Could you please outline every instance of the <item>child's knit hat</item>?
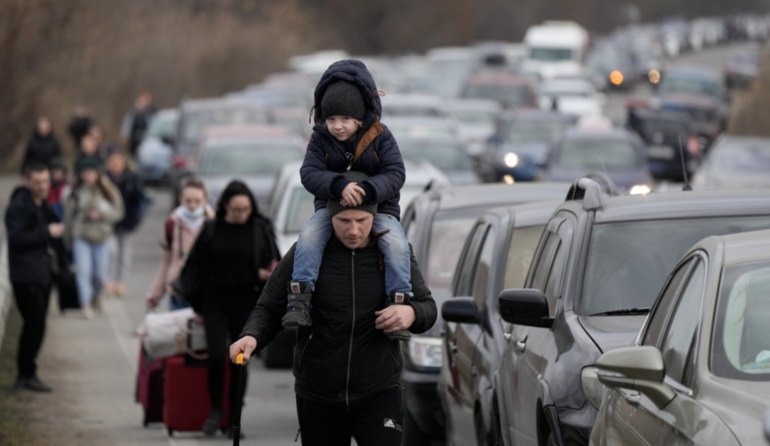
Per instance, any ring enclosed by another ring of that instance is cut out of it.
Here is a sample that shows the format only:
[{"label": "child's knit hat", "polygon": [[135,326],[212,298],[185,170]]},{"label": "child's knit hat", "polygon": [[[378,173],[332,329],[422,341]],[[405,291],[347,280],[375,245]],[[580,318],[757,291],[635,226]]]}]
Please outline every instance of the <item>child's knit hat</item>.
[{"label": "child's knit hat", "polygon": [[339,80],[329,85],[325,92],[321,101],[321,111],[324,119],[337,115],[346,116],[362,121],[364,119],[366,108],[363,95],[359,87],[347,81]]}]

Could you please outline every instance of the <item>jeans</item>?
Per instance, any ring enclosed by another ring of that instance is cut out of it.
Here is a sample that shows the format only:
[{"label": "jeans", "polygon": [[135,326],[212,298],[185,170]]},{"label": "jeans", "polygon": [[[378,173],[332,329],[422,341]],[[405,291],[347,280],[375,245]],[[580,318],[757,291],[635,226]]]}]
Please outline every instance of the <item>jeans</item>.
[{"label": "jeans", "polygon": [[133,232],[116,232],[114,236],[110,239],[109,258],[109,263],[108,282],[115,284],[124,284],[127,278],[131,264],[132,254],[132,246]]},{"label": "jeans", "polygon": [[[374,218],[372,229],[372,235],[390,231],[376,240],[384,258],[385,268],[385,286],[388,296],[394,292],[402,292],[411,294],[411,263],[409,246],[399,220],[392,216],[384,214],[377,214]],[[326,245],[333,232],[333,226],[326,209],[320,209],[314,213],[300,234],[296,247],[292,280],[307,283],[313,291],[317,279]]]},{"label": "jeans", "polygon": [[73,243],[73,254],[77,272],[76,277],[79,299],[81,306],[91,305],[94,296],[99,294],[105,281],[108,256],[108,242],[92,243],[82,239],[75,239]]},{"label": "jeans", "polygon": [[324,404],[297,397],[297,408],[300,428],[302,446],[350,446],[352,436],[359,446],[401,446],[404,412],[400,388],[391,388],[348,408],[343,406]]},{"label": "jeans", "polygon": [[36,359],[44,338],[46,323],[46,318],[51,288],[50,284],[32,284],[12,283],[15,300],[23,321],[23,325],[19,343],[17,360],[18,374],[19,378],[30,378],[36,376]]}]

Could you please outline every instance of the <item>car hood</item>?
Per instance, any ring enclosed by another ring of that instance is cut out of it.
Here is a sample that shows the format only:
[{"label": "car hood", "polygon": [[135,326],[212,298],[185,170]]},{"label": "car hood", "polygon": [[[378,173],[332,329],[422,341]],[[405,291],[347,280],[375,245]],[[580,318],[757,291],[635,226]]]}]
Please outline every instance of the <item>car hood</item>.
[{"label": "car hood", "polygon": [[[651,180],[649,175],[641,167],[637,169],[619,170],[607,171],[607,174],[621,190],[627,191],[634,185],[644,184],[651,185]],[[572,182],[586,175],[591,171],[602,171],[599,169],[564,168],[555,166],[547,170],[544,180],[549,181],[559,181]]]},{"label": "car hood", "polygon": [[630,316],[579,316],[578,319],[581,325],[588,334],[599,347],[603,353],[618,348],[631,346],[638,334],[647,316]]}]

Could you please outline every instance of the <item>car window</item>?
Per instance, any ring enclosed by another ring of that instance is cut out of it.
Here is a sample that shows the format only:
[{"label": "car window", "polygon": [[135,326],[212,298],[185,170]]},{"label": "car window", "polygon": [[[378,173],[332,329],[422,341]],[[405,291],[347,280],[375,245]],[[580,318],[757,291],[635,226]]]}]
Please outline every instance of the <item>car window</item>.
[{"label": "car window", "polygon": [[457,284],[454,295],[457,296],[471,296],[471,285],[474,278],[474,274],[476,263],[479,257],[479,246],[481,241],[488,229],[488,225],[484,223],[479,223],[472,231],[468,239],[467,249],[464,255],[460,260],[459,266],[457,270]]},{"label": "car window", "polygon": [[510,244],[508,250],[504,282],[504,289],[508,289],[521,288],[525,286],[526,278],[531,266],[536,248],[544,230],[544,226],[523,227],[514,229]]},{"label": "car window", "polygon": [[315,209],[314,204],[314,196],[301,186],[293,189],[289,204],[284,231],[286,233],[299,233],[314,213]]},{"label": "car window", "polygon": [[551,232],[547,233],[547,239],[541,251],[530,287],[537,289],[544,290],[550,269],[551,263],[561,242],[559,235]]},{"label": "car window", "polygon": [[508,142],[513,143],[547,143],[557,134],[566,129],[569,125],[568,121],[560,120],[546,120],[522,119],[513,121],[506,130],[505,135]]},{"label": "car window", "polygon": [[560,240],[549,273],[544,292],[549,306],[549,314],[554,317],[557,306],[557,300],[562,296],[563,283],[566,271],[573,231],[573,224],[570,220],[566,220],[559,228],[558,236]]},{"label": "car window", "polygon": [[714,374],[721,377],[749,381],[770,381],[770,304],[770,262],[758,262],[748,264],[734,265],[725,268],[722,277],[717,306],[716,317],[712,339],[711,369]]},{"label": "car window", "polygon": [[447,297],[451,295],[453,276],[466,239],[477,217],[476,216],[458,217],[457,215],[445,216],[438,215],[434,221],[431,230],[426,271],[426,281],[434,296]]},{"label": "car window", "polygon": [[555,164],[562,167],[575,168],[581,168],[614,169],[635,167],[641,165],[641,159],[632,143],[628,140],[576,139],[567,139],[563,143],[558,152]]},{"label": "car window", "polygon": [[399,143],[399,148],[404,159],[417,161],[422,160],[426,160],[439,169],[445,171],[471,171],[471,165],[464,147],[453,142],[439,143],[430,141],[408,140]]},{"label": "car window", "polygon": [[491,273],[491,266],[493,262],[494,248],[496,241],[497,229],[490,227],[484,240],[478,262],[476,264],[473,281],[472,294],[478,309],[483,309],[485,306],[486,293]]},{"label": "car window", "polygon": [[694,260],[690,260],[679,268],[674,274],[665,290],[659,299],[653,313],[650,317],[647,328],[643,344],[657,347],[660,341],[665,323],[669,316],[671,307],[674,302],[680,288]]},{"label": "car window", "polygon": [[704,289],[705,267],[704,262],[698,260],[679,296],[678,301],[667,324],[666,333],[659,347],[663,355],[667,376],[688,387],[690,386],[689,379],[685,379],[685,372],[691,362],[697,336],[697,328],[700,317],[700,308]]}]

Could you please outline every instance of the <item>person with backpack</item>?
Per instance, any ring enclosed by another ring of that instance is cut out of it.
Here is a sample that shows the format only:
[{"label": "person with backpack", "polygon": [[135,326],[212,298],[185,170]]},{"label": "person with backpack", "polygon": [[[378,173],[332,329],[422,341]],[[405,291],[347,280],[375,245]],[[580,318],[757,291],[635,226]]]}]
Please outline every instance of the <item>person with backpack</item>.
[{"label": "person with backpack", "polygon": [[86,319],[93,319],[93,308],[94,297],[98,297],[105,282],[109,239],[114,234],[114,225],[123,219],[124,209],[121,194],[113,184],[100,173],[98,160],[92,158],[82,160],[78,167],[78,176],[65,205],[65,216],[66,240],[72,247],[74,260],[76,267],[76,278],[79,298],[83,314]]},{"label": "person with backpack", "polygon": [[190,305],[175,285],[177,280],[191,250],[206,220],[214,218],[214,211],[207,205],[207,191],[204,182],[197,178],[188,178],[183,180],[180,196],[180,206],[173,211],[164,224],[160,245],[162,252],[160,264],[154,281],[146,296],[148,308],[154,308],[158,306],[165,295],[169,295],[169,309],[172,311],[190,307]]},{"label": "person with backpack", "polygon": [[[225,415],[223,393],[228,344],[227,339],[233,340],[237,339],[266,282],[280,257],[270,221],[261,215],[251,191],[242,181],[234,180],[224,189],[217,205],[216,217],[205,222],[181,273],[181,293],[191,304],[198,320],[202,319],[205,330],[208,350],[207,369],[208,390],[212,408],[202,428],[207,436],[213,435],[219,428]],[[244,393],[236,394],[237,386],[233,385],[230,389],[231,414],[235,405],[242,405]],[[231,382],[235,383],[235,368],[230,366]]]},{"label": "person with backpack", "polygon": [[132,258],[132,242],[133,234],[138,227],[152,203],[151,199],[147,194],[139,177],[127,167],[127,162],[124,154],[116,146],[107,157],[106,165],[108,178],[119,190],[125,209],[123,219],[116,224],[113,236],[110,240],[108,276],[104,292],[122,297],[126,293],[125,282],[128,276]]},{"label": "person with backpack", "polygon": [[[357,60],[342,60],[331,65],[323,75],[315,90],[315,126],[300,172],[302,183],[309,192],[315,195],[315,212],[301,232],[297,245],[293,275],[288,287],[290,293],[286,314],[283,320],[284,327],[311,326],[312,295],[321,263],[323,248],[330,239],[333,231],[331,220],[325,209],[328,200],[340,200],[343,206],[350,207],[375,203],[378,209],[373,222],[375,233],[380,234],[377,241],[384,258],[386,285],[383,301],[390,305],[405,305],[412,294],[410,279],[410,249],[400,222],[400,191],[405,181],[405,166],[394,135],[379,122],[382,110],[379,94],[371,74],[363,63]],[[348,171],[362,172],[368,176],[361,182],[352,181],[342,174]],[[406,329],[389,333],[389,337],[400,340],[410,340],[410,334]]]},{"label": "person with backpack", "polygon": [[[346,206],[339,200],[328,200],[326,212],[333,224],[333,235],[323,249],[321,266],[310,311],[313,325],[297,328],[297,346],[294,358],[295,389],[301,441],[304,446],[321,445],[325,446],[350,445],[352,436],[359,446],[401,446],[404,412],[400,379],[403,366],[401,342],[388,336],[400,329],[422,334],[434,325],[437,315],[437,308],[414,257],[410,254],[411,281],[413,296],[405,305],[387,305],[383,297],[387,281],[382,258],[373,224],[379,206],[375,203]],[[238,340],[230,347],[230,356],[233,361],[242,353],[246,362],[256,350],[264,349],[282,328],[280,323],[291,294],[284,285],[295,271],[296,243],[277,266],[261,295]],[[369,177],[359,172],[347,172],[342,175],[350,182],[363,183]]]}]

